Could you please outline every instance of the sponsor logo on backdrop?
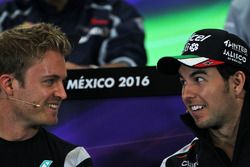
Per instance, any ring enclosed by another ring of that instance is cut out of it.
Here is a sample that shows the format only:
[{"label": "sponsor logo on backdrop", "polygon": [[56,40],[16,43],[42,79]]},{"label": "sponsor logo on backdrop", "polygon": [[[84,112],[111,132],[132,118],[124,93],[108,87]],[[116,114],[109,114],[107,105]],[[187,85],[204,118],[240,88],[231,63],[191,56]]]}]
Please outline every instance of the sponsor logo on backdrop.
[{"label": "sponsor logo on backdrop", "polygon": [[108,88],[108,89],[116,87],[121,88],[140,87],[146,87],[150,86],[150,80],[149,76],[145,75],[147,76],[122,76],[117,79],[113,77],[106,77],[96,78],[87,78],[83,76],[82,76],[78,79],[69,79],[67,83],[66,89],[68,90],[73,89],[101,89]]}]

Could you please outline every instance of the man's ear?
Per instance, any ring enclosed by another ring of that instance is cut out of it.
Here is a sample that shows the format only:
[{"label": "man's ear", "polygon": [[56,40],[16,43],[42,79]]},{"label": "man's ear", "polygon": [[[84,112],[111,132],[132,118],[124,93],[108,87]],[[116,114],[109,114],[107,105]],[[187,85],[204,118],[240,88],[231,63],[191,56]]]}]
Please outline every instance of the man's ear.
[{"label": "man's ear", "polygon": [[8,96],[12,96],[13,94],[13,88],[12,86],[13,76],[8,74],[4,74],[0,76],[0,81],[1,93],[4,92],[6,92],[4,93]]},{"label": "man's ear", "polygon": [[233,89],[236,94],[236,95],[240,95],[243,91],[245,82],[246,82],[246,74],[245,76],[244,72],[240,71],[238,71],[232,76],[233,88]]}]

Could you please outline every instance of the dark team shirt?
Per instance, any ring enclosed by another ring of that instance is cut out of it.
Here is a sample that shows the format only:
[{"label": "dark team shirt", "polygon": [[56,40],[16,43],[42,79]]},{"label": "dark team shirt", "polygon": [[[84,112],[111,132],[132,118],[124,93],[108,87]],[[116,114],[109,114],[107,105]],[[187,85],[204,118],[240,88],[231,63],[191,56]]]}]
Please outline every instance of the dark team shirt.
[{"label": "dark team shirt", "polygon": [[41,128],[35,136],[30,139],[23,141],[7,141],[0,138],[0,158],[1,156],[0,166],[5,167],[92,167],[91,160],[89,155],[83,147],[79,147],[69,143],[65,141],[46,131],[45,129]]},{"label": "dark team shirt", "polygon": [[135,8],[127,3],[120,0],[69,0],[64,10],[60,12],[56,10],[56,8],[47,4],[44,0],[31,0],[25,3],[21,0],[16,0],[1,5],[0,10],[0,31],[11,28],[17,25],[28,23],[46,22],[54,24],[62,28],[62,30],[68,35],[73,46],[73,51],[67,58],[68,61],[81,65],[101,65],[109,63],[125,63],[131,66],[145,66],[147,61],[146,52],[144,46],[144,34],[142,17],[138,13]]}]

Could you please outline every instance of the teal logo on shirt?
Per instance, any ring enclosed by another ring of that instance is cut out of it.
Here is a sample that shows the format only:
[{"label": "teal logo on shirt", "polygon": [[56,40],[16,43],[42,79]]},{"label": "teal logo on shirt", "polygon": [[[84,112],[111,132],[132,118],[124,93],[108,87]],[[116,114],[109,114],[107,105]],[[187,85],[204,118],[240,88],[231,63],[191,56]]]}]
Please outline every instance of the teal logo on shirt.
[{"label": "teal logo on shirt", "polygon": [[49,167],[51,165],[53,161],[51,160],[44,160],[39,167]]}]

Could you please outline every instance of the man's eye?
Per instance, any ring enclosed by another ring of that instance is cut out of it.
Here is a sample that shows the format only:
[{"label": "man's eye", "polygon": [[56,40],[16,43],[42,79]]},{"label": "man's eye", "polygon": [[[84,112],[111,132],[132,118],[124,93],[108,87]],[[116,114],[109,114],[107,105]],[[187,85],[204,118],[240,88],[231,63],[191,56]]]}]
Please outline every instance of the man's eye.
[{"label": "man's eye", "polygon": [[196,82],[200,82],[199,83],[204,81],[204,78],[200,77],[196,77],[195,80]]},{"label": "man's eye", "polygon": [[186,82],[185,81],[184,79],[180,79],[179,81],[182,86],[184,86]]},{"label": "man's eye", "polygon": [[47,85],[52,85],[53,84],[55,80],[53,79],[48,79],[43,82]]}]

